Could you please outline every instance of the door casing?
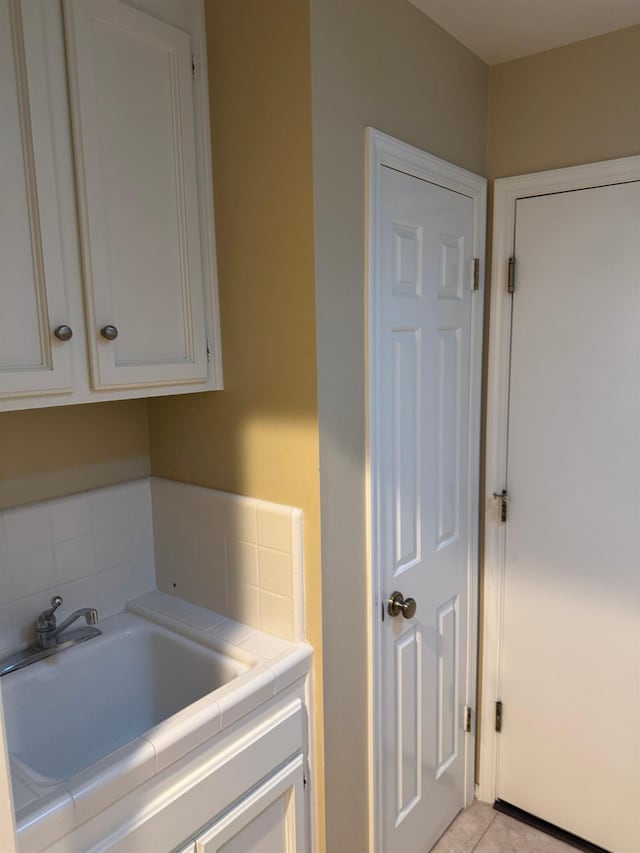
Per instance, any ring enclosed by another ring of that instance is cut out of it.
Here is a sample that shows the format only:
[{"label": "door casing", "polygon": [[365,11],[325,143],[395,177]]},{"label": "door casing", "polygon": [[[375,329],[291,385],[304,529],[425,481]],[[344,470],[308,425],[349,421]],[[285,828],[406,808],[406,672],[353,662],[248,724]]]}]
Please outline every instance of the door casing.
[{"label": "door casing", "polygon": [[378,853],[381,828],[382,765],[380,761],[382,733],[382,685],[379,678],[381,663],[381,609],[383,602],[381,578],[379,531],[379,498],[381,491],[378,460],[381,454],[380,427],[375,416],[379,402],[376,381],[379,369],[378,326],[380,307],[376,297],[379,292],[381,271],[375,238],[380,204],[380,168],[384,166],[470,197],[474,206],[473,255],[480,259],[479,292],[473,308],[471,336],[472,367],[471,378],[472,388],[469,423],[470,449],[470,517],[477,521],[470,525],[468,573],[468,644],[464,652],[467,667],[466,704],[472,707],[471,733],[466,739],[466,780],[465,803],[470,803],[474,795],[474,783],[476,728],[475,702],[477,677],[479,492],[483,306],[485,266],[486,214],[486,180],[368,126],[366,130],[366,234],[366,322],[367,420],[366,472],[367,532],[368,648],[369,826],[369,850]]},{"label": "door casing", "polygon": [[[479,725],[480,751],[478,782],[478,798],[491,803],[496,799],[498,746],[494,712],[495,704],[500,698],[502,675],[501,671],[506,542],[506,525],[501,522],[499,502],[492,496],[507,487],[508,393],[509,386],[511,331],[511,294],[507,292],[508,262],[514,251],[516,201],[522,198],[640,180],[640,156],[624,158],[496,180],[494,190],[494,212],[490,293],[490,323],[486,417],[486,452],[484,510],[483,614],[482,637],[481,709]],[[516,291],[517,287],[517,262],[516,258]]]}]

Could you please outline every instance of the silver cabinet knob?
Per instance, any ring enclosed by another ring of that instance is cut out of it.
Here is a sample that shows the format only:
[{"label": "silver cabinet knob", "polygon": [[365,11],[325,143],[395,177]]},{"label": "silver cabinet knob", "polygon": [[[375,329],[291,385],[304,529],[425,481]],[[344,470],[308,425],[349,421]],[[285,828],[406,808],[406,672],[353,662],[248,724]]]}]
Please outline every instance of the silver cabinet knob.
[{"label": "silver cabinet knob", "polygon": [[108,324],[110,325],[106,325],[100,329],[100,333],[103,338],[109,341],[115,340],[118,336],[118,330],[116,326]]},{"label": "silver cabinet knob", "polygon": [[388,601],[388,611],[391,617],[395,617],[401,615],[406,619],[410,619],[414,617],[417,609],[417,604],[415,599],[408,597],[406,600],[400,591],[394,591]]},{"label": "silver cabinet knob", "polygon": [[63,342],[69,341],[72,337],[73,333],[72,329],[69,325],[63,324],[54,329],[53,333],[55,337],[59,340]]}]

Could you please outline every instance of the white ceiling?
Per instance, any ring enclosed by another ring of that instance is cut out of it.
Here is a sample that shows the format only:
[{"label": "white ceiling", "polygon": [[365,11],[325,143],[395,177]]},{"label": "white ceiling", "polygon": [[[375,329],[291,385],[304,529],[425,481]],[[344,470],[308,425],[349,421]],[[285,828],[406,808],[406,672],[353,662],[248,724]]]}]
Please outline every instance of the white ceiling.
[{"label": "white ceiling", "polygon": [[494,64],[553,48],[640,23],[640,0],[409,0],[487,63]]}]

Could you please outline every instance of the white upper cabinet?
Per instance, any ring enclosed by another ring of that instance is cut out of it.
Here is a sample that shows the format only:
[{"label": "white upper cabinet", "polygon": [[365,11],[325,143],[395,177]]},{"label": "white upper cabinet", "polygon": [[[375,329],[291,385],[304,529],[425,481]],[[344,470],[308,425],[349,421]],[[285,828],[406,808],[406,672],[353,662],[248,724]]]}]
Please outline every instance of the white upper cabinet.
[{"label": "white upper cabinet", "polygon": [[[0,294],[0,409],[17,408],[207,390],[221,387],[203,0],[62,0],[0,0],[0,181],[0,256],[3,260]],[[55,336],[66,337],[64,326],[73,327],[73,338],[65,342]]]},{"label": "white upper cabinet", "polygon": [[61,246],[51,124],[51,104],[48,93],[48,73],[44,44],[43,22],[33,4],[26,4],[23,16],[20,3],[0,0],[0,395],[0,400],[46,393],[60,403],[60,394],[71,393],[72,387],[71,344],[55,337],[67,338],[70,330]]},{"label": "white upper cabinet", "polygon": [[198,214],[191,37],[187,33],[115,0],[64,0],[78,192],[92,377],[95,387],[203,382],[207,380],[207,352]]}]

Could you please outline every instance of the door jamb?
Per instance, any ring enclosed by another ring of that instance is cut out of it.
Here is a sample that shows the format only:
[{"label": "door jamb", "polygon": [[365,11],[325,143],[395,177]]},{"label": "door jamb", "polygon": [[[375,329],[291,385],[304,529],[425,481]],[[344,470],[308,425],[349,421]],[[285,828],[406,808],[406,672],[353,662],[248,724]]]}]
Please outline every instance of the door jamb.
[{"label": "door jamb", "polygon": [[494,211],[490,292],[490,324],[488,366],[485,489],[483,499],[485,515],[485,538],[483,576],[483,608],[481,688],[480,755],[478,782],[478,798],[489,803],[496,800],[498,769],[498,746],[493,714],[489,711],[500,698],[506,543],[506,525],[501,522],[499,504],[492,496],[506,487],[509,361],[511,337],[511,295],[507,293],[508,259],[513,253],[515,233],[515,210],[517,199],[640,180],[640,155],[619,159],[500,179],[494,184]]},{"label": "door jamb", "polygon": [[[380,486],[374,464],[381,454],[379,422],[371,414],[376,411],[377,393],[375,380],[379,370],[376,342],[379,338],[379,291],[380,263],[376,238],[380,200],[380,167],[385,166],[470,197],[474,204],[473,256],[480,259],[480,289],[473,294],[470,349],[471,354],[469,440],[469,516],[470,521],[468,559],[468,645],[464,651],[467,667],[466,704],[475,707],[477,668],[478,611],[478,540],[483,308],[484,297],[487,183],[485,179],[396,139],[369,126],[366,130],[366,211],[365,234],[366,258],[366,350],[367,390],[366,475],[367,530],[366,545],[368,602],[367,637],[368,648],[369,826],[369,848],[372,853],[380,849],[381,827],[381,765],[377,758],[381,755],[381,710],[382,688],[377,677],[381,653],[381,625],[380,610],[383,603],[378,532]],[[470,734],[465,738],[466,764],[465,804],[471,803],[474,794],[475,742],[475,713]]]}]

